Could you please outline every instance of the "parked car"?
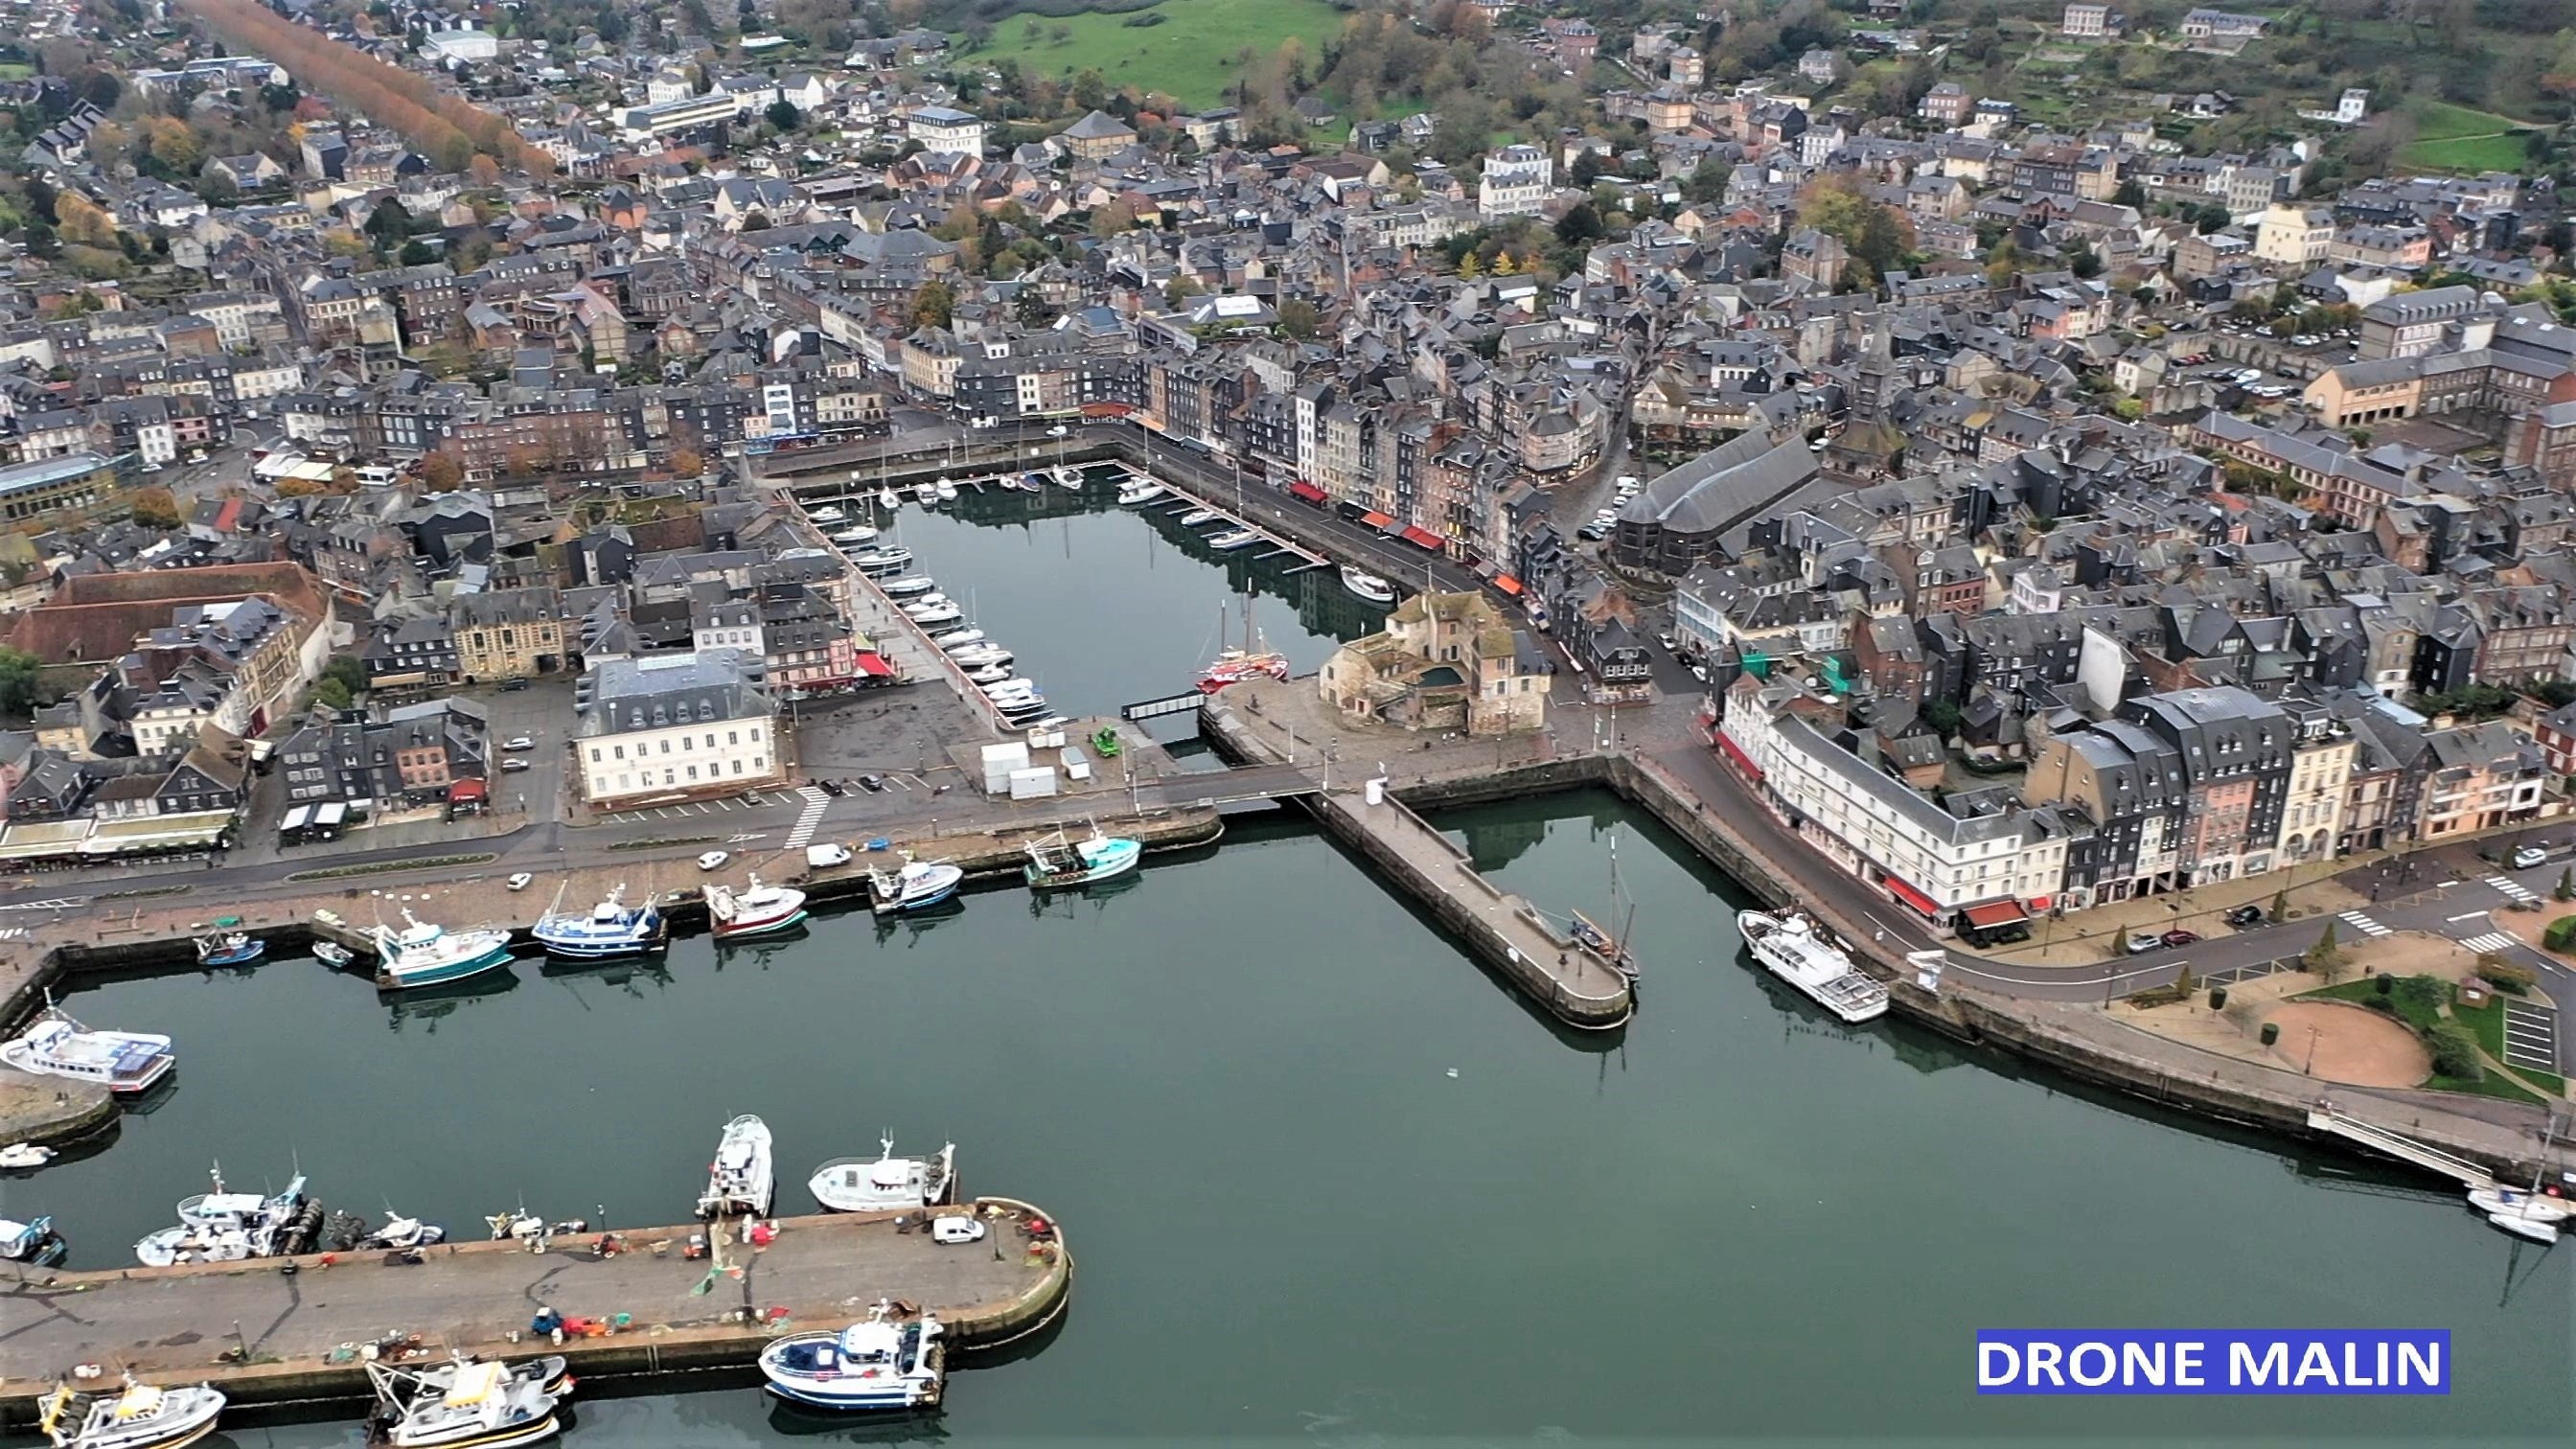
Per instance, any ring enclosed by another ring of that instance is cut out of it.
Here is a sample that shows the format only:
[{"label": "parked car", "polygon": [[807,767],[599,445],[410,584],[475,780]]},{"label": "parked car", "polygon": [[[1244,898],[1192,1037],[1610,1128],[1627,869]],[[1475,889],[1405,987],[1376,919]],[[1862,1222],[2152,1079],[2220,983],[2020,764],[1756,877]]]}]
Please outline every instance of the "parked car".
[{"label": "parked car", "polygon": [[838,780],[827,778],[821,778],[814,783],[826,794],[835,798],[845,796],[846,788]]},{"label": "parked car", "polygon": [[2240,930],[2250,929],[2262,925],[2265,920],[2265,910],[2260,906],[2249,904],[2228,911],[2222,919],[2232,928]]},{"label": "parked car", "polygon": [[513,892],[524,891],[534,880],[532,873],[520,872],[510,875],[505,882],[506,889]]},{"label": "parked car", "polygon": [[1659,644],[1668,652],[1676,652],[1679,646],[1675,636],[1669,632],[1663,632],[1656,636]]},{"label": "parked car", "polygon": [[1599,541],[1606,538],[1608,530],[1599,522],[1589,522],[1578,528],[1577,535],[1579,539],[1587,541]]},{"label": "parked car", "polygon": [[2198,942],[2203,938],[2197,933],[2187,929],[2177,928],[2166,932],[2159,938],[2166,947],[2178,947],[2187,946]]},{"label": "parked car", "polygon": [[2510,857],[2512,868],[2517,870],[2528,869],[2544,864],[2548,858],[2546,851],[2536,846],[2525,845],[2516,849]]},{"label": "parked car", "polygon": [[505,772],[522,772],[531,768],[530,762],[524,758],[512,757],[506,757],[500,763],[500,769]]},{"label": "parked car", "polygon": [[502,692],[517,692],[526,690],[530,685],[527,679],[514,677],[503,682],[500,687]]},{"label": "parked car", "polygon": [[703,872],[711,872],[721,869],[728,863],[730,856],[728,852],[720,850],[713,850],[701,854],[697,859],[698,868]]},{"label": "parked car", "polygon": [[2128,936],[2124,942],[2124,949],[2127,954],[2143,954],[2160,949],[2165,945],[2164,939],[2158,935],[2141,933]]},{"label": "parked car", "polygon": [[535,742],[532,737],[525,735],[519,735],[504,741],[504,749],[515,751],[528,750],[534,748]]},{"label": "parked car", "polygon": [[932,1220],[931,1231],[934,1242],[946,1245],[966,1244],[982,1240],[986,1235],[986,1224],[974,1218],[961,1216],[943,1216]]},{"label": "parked car", "polygon": [[881,793],[887,788],[884,776],[873,773],[866,773],[857,778],[861,787],[872,793]]}]

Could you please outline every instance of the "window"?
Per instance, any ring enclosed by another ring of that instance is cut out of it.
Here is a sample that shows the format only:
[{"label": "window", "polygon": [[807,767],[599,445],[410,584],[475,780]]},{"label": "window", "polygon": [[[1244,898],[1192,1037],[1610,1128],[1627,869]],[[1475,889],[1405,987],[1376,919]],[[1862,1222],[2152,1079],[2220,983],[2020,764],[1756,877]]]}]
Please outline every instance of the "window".
[{"label": "window", "polygon": [[727,745],[739,744],[738,735],[738,731],[733,731],[729,730],[727,733]]},{"label": "window", "polygon": [[743,762],[737,757],[732,763],[732,773],[739,776],[743,771]]},{"label": "window", "polygon": [[671,751],[671,742],[667,737],[659,742],[661,754],[668,755]]}]

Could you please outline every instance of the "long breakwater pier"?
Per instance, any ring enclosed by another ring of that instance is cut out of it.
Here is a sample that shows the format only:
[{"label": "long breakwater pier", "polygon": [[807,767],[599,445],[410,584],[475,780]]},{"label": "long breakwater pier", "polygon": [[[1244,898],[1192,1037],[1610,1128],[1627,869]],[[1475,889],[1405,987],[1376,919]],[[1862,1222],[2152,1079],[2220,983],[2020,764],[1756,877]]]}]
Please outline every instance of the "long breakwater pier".
[{"label": "long breakwater pier", "polygon": [[[765,1246],[727,1240],[711,1256],[691,1257],[689,1242],[706,1224],[616,1231],[619,1250],[601,1255],[596,1232],[559,1236],[541,1252],[515,1240],[450,1243],[421,1250],[417,1263],[398,1253],[318,1254],[183,1267],[27,1275],[0,1291],[0,1424],[32,1422],[36,1401],[57,1381],[131,1374],[157,1384],[210,1382],[236,1403],[331,1401],[365,1397],[370,1359],[436,1364],[455,1352],[490,1358],[562,1353],[578,1376],[636,1375],[745,1365],[780,1334],[846,1325],[886,1300],[936,1314],[954,1348],[1002,1345],[1047,1327],[1066,1308],[1074,1266],[1061,1229],[1027,1203],[989,1197],[955,1209],[986,1221],[984,1241],[947,1246],[890,1213],[783,1218]],[[560,1344],[532,1333],[532,1319],[548,1308],[572,1325]]]}]

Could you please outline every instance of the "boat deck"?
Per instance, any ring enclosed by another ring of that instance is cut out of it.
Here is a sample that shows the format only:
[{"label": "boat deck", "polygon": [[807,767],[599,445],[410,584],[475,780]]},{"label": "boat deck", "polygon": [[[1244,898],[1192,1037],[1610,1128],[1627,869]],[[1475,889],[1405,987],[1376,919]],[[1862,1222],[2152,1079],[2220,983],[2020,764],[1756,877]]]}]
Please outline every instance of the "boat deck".
[{"label": "boat deck", "polygon": [[[609,1374],[748,1363],[766,1342],[786,1332],[845,1325],[888,1297],[937,1312],[961,1346],[1004,1341],[1046,1323],[1070,1288],[1070,1255],[1037,1253],[1013,1216],[995,1219],[985,1242],[941,1247],[926,1232],[898,1233],[891,1213],[788,1218],[765,1249],[729,1243],[724,1257],[742,1271],[709,1281],[710,1263],[685,1259],[683,1246],[700,1225],[620,1230],[630,1250],[602,1260],[589,1250],[595,1234],[560,1238],[542,1255],[516,1243],[482,1241],[432,1247],[421,1265],[390,1265],[380,1253],[321,1255],[180,1268],[38,1274],[0,1294],[0,1312],[14,1327],[0,1338],[0,1421],[29,1422],[35,1395],[82,1363],[132,1368],[139,1377],[165,1383],[208,1381],[243,1402],[355,1397],[367,1392],[363,1366],[351,1345],[416,1333],[442,1358],[450,1347],[493,1356],[532,1353],[536,1342],[508,1343],[543,1305],[572,1318],[628,1321],[615,1333],[566,1341],[576,1373]],[[1026,1205],[986,1199],[1004,1212],[1025,1216]],[[251,1361],[234,1364],[238,1331]],[[745,1326],[746,1306],[763,1321]]]}]

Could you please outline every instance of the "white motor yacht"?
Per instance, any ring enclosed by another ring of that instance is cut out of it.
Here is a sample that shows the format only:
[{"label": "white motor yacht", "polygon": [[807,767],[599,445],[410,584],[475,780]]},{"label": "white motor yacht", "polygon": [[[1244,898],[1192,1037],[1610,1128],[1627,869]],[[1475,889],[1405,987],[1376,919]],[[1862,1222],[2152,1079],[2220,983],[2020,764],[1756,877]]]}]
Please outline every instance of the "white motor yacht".
[{"label": "white motor yacht", "polygon": [[730,1214],[767,1215],[774,1188],[771,1134],[762,1119],[747,1113],[730,1120],[724,1128],[716,1158],[711,1165],[708,1187],[698,1201],[697,1210],[700,1217],[718,1217]]}]

